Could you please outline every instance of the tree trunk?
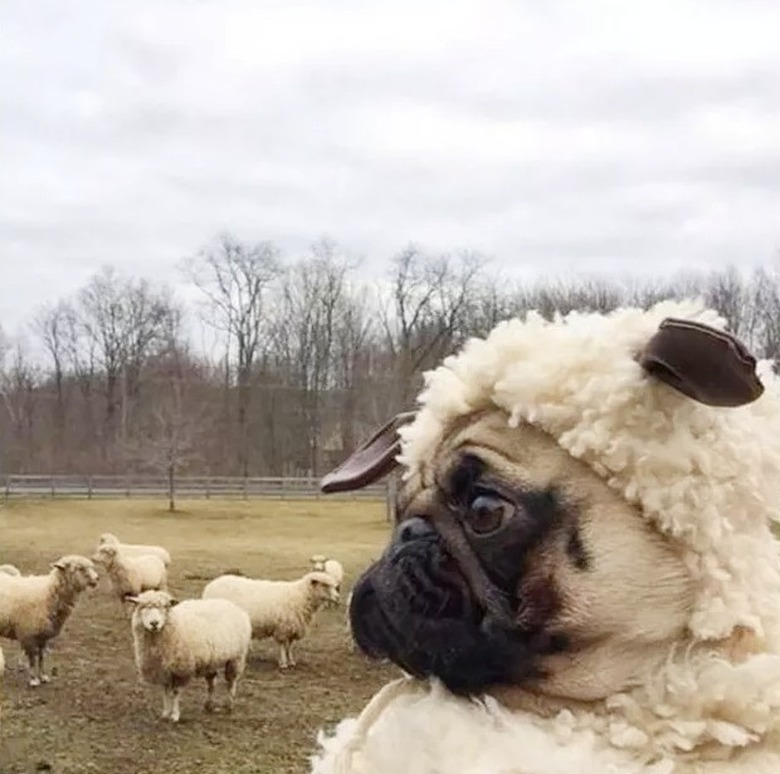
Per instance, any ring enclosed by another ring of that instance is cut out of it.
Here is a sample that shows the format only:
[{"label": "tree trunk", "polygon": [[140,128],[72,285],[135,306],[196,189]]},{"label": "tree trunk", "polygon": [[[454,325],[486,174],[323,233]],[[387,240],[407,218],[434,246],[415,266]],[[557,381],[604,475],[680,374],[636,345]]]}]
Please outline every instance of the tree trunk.
[{"label": "tree trunk", "polygon": [[168,509],[170,513],[175,511],[175,464],[169,464],[168,469],[168,489],[169,505]]}]

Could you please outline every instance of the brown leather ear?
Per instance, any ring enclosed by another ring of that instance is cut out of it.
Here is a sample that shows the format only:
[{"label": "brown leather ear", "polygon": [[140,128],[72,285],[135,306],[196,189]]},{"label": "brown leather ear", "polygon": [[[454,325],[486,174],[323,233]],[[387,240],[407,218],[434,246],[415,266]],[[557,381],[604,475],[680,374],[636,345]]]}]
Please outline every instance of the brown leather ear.
[{"label": "brown leather ear", "polygon": [[397,464],[395,458],[400,451],[400,438],[397,431],[402,426],[412,421],[416,415],[414,411],[399,414],[382,427],[347,458],[342,464],[322,478],[320,488],[325,493],[356,490],[373,483],[391,471]]},{"label": "brown leather ear", "polygon": [[650,340],[638,359],[643,368],[650,374],[691,398],[706,405],[721,407],[734,407],[747,404],[757,399],[765,390],[755,371],[756,361],[742,342],[731,334],[694,321],[672,318],[667,318],[661,324],[658,331]]}]

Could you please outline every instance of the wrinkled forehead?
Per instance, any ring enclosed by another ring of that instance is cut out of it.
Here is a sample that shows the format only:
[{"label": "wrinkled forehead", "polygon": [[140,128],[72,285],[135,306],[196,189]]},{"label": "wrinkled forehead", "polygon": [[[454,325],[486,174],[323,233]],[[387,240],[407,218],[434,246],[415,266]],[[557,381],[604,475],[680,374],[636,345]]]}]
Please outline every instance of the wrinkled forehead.
[{"label": "wrinkled forehead", "polygon": [[432,454],[420,463],[418,471],[402,484],[399,494],[399,506],[407,504],[425,490],[444,488],[445,483],[468,458],[477,458],[495,476],[542,489],[566,477],[575,461],[547,434],[533,426],[523,423],[516,427],[510,427],[508,413],[496,407],[457,417],[445,428]]}]

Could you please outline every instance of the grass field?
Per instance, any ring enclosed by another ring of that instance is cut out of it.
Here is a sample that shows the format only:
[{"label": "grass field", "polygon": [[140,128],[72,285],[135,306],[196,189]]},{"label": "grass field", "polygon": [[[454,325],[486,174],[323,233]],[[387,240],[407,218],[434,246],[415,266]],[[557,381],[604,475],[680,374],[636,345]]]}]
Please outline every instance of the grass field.
[{"label": "grass field", "polygon": [[[160,720],[161,689],[140,684],[134,666],[129,621],[103,580],[97,590],[85,593],[60,636],[53,641],[48,663],[56,673],[50,684],[28,689],[16,643],[0,640],[8,662],[0,696],[0,773],[30,774],[34,772],[110,774],[289,774],[307,771],[317,730],[359,711],[371,694],[396,672],[392,668],[372,663],[350,649],[343,608],[321,611],[308,638],[297,646],[297,667],[282,673],[276,666],[276,647],[272,641],[253,643],[249,664],[239,687],[234,715],[204,713],[204,681],[191,682],[182,695],[182,719],[177,726]],[[344,501],[200,501],[182,502],[180,512],[168,515],[162,501],[54,501],[21,501],[0,509],[0,563],[12,562],[25,572],[46,572],[50,562],[65,553],[92,554],[100,532],[113,532],[126,542],[153,542],[165,545],[173,555],[169,582],[179,598],[198,596],[208,579],[234,569],[259,577],[292,578],[307,570],[309,555],[322,552],[340,559],[346,571],[343,600],[356,576],[381,550],[389,534],[383,503]]]}]

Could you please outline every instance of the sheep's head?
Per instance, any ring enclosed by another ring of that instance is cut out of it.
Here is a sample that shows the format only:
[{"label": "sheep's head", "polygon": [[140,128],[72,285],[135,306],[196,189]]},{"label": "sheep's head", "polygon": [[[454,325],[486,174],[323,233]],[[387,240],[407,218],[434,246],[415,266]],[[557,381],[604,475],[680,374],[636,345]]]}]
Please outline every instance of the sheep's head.
[{"label": "sheep's head", "polygon": [[325,555],[318,554],[310,556],[310,561],[313,571],[324,571],[327,558]]},{"label": "sheep's head", "polygon": [[308,584],[309,592],[316,601],[323,603],[330,601],[336,603],[339,601],[339,593],[336,582],[328,573],[317,571],[308,573],[305,577],[306,583]]},{"label": "sheep's head", "polygon": [[114,534],[110,533],[103,533],[100,537],[98,542],[98,546],[106,544],[116,545],[120,542],[118,538]]},{"label": "sheep's head", "polygon": [[60,575],[63,582],[76,592],[80,592],[86,589],[95,587],[98,583],[98,574],[93,563],[89,558],[78,555],[68,555],[62,557],[52,564],[52,569]]},{"label": "sheep's head", "polygon": [[132,623],[134,628],[139,626],[148,632],[153,633],[161,631],[164,627],[168,619],[169,612],[179,601],[166,592],[150,590],[136,596],[126,595],[124,599],[133,605]]},{"label": "sheep's head", "polygon": [[92,559],[95,562],[106,567],[112,564],[119,552],[117,546],[112,544],[107,543],[99,546]]}]

